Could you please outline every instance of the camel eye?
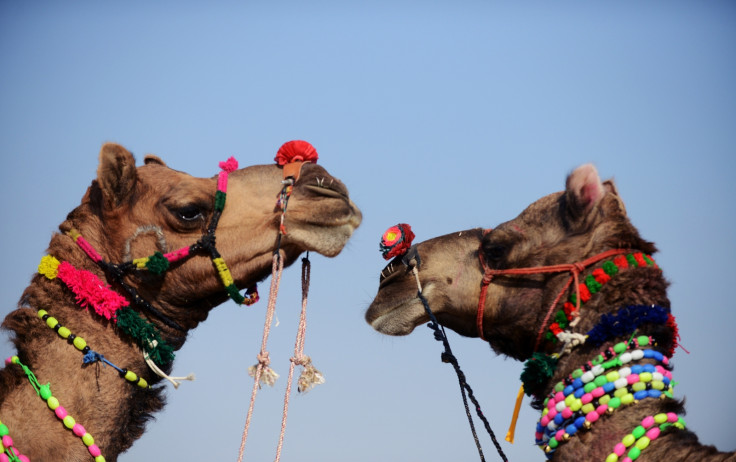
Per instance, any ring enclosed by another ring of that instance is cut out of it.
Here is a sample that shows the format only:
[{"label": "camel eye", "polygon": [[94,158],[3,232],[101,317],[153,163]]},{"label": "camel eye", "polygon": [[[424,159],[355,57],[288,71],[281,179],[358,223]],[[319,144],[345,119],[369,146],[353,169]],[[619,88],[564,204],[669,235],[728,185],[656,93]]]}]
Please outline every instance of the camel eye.
[{"label": "camel eye", "polygon": [[183,221],[188,222],[192,222],[197,221],[203,219],[203,214],[200,208],[194,205],[190,205],[183,207],[176,210],[177,216]]}]

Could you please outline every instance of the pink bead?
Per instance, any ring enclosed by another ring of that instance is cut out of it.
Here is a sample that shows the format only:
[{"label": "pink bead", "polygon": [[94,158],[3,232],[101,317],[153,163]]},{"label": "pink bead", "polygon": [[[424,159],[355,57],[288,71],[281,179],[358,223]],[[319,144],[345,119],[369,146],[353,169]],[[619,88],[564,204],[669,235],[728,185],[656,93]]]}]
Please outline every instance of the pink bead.
[{"label": "pink bead", "polygon": [[625,456],[625,458],[620,461],[622,462],[633,462],[632,459],[627,456],[626,458]]},{"label": "pink bead", "polygon": [[9,458],[8,457],[5,453],[1,453],[0,456],[0,462],[9,462]]},{"label": "pink bead", "polygon": [[641,423],[644,428],[648,428],[652,426],[654,423],[654,417],[650,415],[644,418]]},{"label": "pink bead", "polygon": [[540,424],[544,427],[546,427],[549,422],[551,418],[550,419],[549,415],[544,415],[540,420]]},{"label": "pink bead", "polygon": [[619,442],[614,448],[613,452],[618,456],[620,457],[621,456],[626,452],[626,446],[621,442]]},{"label": "pink bead", "polygon": [[563,429],[559,429],[555,434],[555,439],[559,442],[563,441],[564,433],[565,435],[565,430]]},{"label": "pink bead", "polygon": [[55,413],[59,419],[63,420],[68,414],[64,407],[63,406],[59,406],[55,409]]},{"label": "pink bead", "polygon": [[591,411],[590,413],[586,414],[586,420],[590,422],[591,423],[593,423],[599,419],[599,414],[595,411]]},{"label": "pink bead", "polygon": [[569,419],[573,414],[571,409],[569,408],[565,408],[561,413],[563,418],[565,419]]},{"label": "pink bead", "polygon": [[639,375],[637,374],[633,374],[632,372],[627,378],[627,383],[630,385],[639,382]]},{"label": "pink bead", "polygon": [[595,398],[598,398],[604,395],[605,393],[603,387],[597,387],[591,391],[591,395]]},{"label": "pink bead", "polygon": [[563,393],[561,392],[557,392],[555,395],[555,400],[556,402],[560,402],[565,400],[565,397]]},{"label": "pink bead", "polygon": [[582,404],[586,404],[590,403],[593,399],[593,395],[590,393],[585,393],[581,398],[581,402]]},{"label": "pink bead", "polygon": [[667,413],[668,422],[670,423],[674,423],[678,421],[678,416],[674,413],[671,412]]},{"label": "pink bead", "polygon": [[548,409],[552,409],[555,407],[556,401],[554,398],[550,398],[552,399],[549,399],[547,405]]},{"label": "pink bead", "polygon": [[548,416],[551,420],[552,419],[557,415],[558,411],[556,409],[551,409],[547,414],[547,418]]},{"label": "pink bead", "polygon": [[101,455],[101,451],[97,445],[95,444],[93,444],[89,446],[88,449],[90,453],[93,457],[97,457]]},{"label": "pink bead", "polygon": [[6,435],[2,437],[2,442],[3,446],[7,448],[13,446],[13,442],[12,438],[8,435]]},{"label": "pink bead", "polygon": [[12,357],[9,357],[5,359],[5,365],[7,366],[11,364],[12,364]]},{"label": "pink bead", "polygon": [[30,459],[26,456],[22,454],[18,456],[18,459],[22,462],[30,462]]},{"label": "pink bead", "polygon": [[596,412],[600,415],[604,415],[605,413],[608,409],[608,405],[606,404],[601,404],[603,405],[599,405],[596,409]]},{"label": "pink bead", "polygon": [[669,363],[669,358],[665,356],[663,356],[662,363],[666,365],[670,364]]},{"label": "pink bead", "polygon": [[72,430],[75,435],[79,437],[82,437],[86,432],[85,428],[80,424],[76,423],[78,424],[75,424]]},{"label": "pink bead", "polygon": [[660,428],[655,426],[647,431],[646,435],[650,440],[651,441],[655,440],[660,434]]}]

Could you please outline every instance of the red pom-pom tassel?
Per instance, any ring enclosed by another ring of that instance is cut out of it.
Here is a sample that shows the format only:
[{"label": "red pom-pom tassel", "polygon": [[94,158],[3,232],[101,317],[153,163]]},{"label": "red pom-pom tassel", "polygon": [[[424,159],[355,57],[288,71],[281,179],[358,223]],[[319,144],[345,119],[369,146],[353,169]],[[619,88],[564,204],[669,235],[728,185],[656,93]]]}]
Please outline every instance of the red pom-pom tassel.
[{"label": "red pom-pom tassel", "polygon": [[415,236],[408,224],[402,224],[390,227],[383,235],[379,247],[384,259],[388,260],[397,256],[404,255],[411,246],[412,241]]},{"label": "red pom-pom tassel", "polygon": [[293,140],[285,143],[280,147],[274,159],[279,166],[283,166],[289,163],[298,161],[303,162],[311,162],[316,163],[318,159],[318,154],[315,148],[308,142],[301,140]]}]

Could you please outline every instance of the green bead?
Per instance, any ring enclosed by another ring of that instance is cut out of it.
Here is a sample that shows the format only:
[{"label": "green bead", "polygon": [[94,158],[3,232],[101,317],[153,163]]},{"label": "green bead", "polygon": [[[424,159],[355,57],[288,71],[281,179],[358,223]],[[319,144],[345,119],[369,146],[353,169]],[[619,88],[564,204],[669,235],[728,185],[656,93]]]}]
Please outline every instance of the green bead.
[{"label": "green bead", "polygon": [[637,447],[633,447],[627,454],[628,456],[632,461],[637,459],[641,454],[641,450]]},{"label": "green bead", "polygon": [[81,351],[82,350],[87,346],[86,341],[81,337],[78,336],[74,338],[73,343],[76,348]]},{"label": "green bead", "polygon": [[563,391],[565,386],[564,386],[563,382],[559,382],[555,385],[555,389],[554,387],[555,392],[559,392]]},{"label": "green bead", "polygon": [[0,437],[4,436],[9,434],[9,430],[7,426],[4,424],[0,424]]},{"label": "green bead", "polygon": [[649,337],[645,336],[639,336],[638,338],[637,336],[637,341],[640,347],[649,345]]},{"label": "green bead", "polygon": [[586,393],[589,393],[597,387],[594,382],[589,382],[585,384],[583,388]]},{"label": "green bead", "polygon": [[90,433],[88,432],[82,436],[82,440],[86,446],[90,446],[90,445],[94,444],[94,439]]},{"label": "green bead", "polygon": [[632,435],[637,439],[638,439],[645,435],[646,431],[646,430],[642,425],[638,425],[632,432]]},{"label": "green bead", "polygon": [[635,443],[636,439],[632,434],[628,434],[622,439],[622,444],[623,442],[624,446],[629,447],[633,445]]},{"label": "green bead", "polygon": [[620,398],[616,397],[612,397],[608,402],[608,404],[609,408],[616,409],[621,406],[621,402]]},{"label": "green bead", "polygon": [[600,386],[598,387],[605,385],[608,381],[605,375],[602,375],[597,377],[592,381],[597,385],[595,386]]},{"label": "green bead", "polygon": [[620,354],[626,351],[627,349],[627,343],[623,342],[616,344],[613,348],[615,353]]},{"label": "green bead", "polygon": [[67,338],[68,338],[71,333],[71,331],[66,327],[63,326],[59,328],[57,332],[59,336],[66,339]]},{"label": "green bead", "polygon": [[558,444],[557,440],[554,437],[550,439],[548,444],[550,448],[554,449],[557,448]]},{"label": "green bead", "polygon": [[[580,378],[583,374],[583,370],[581,369],[576,369],[572,374],[572,378],[575,379]],[[563,390],[558,390],[561,391]]]},{"label": "green bead", "polygon": [[52,396],[52,394],[50,388],[50,384],[44,384],[46,385],[41,385],[39,388],[39,395],[42,399],[47,400]]},{"label": "green bead", "polygon": [[63,419],[64,426],[68,428],[68,429],[72,429],[76,423],[75,419],[72,416],[68,415]]}]

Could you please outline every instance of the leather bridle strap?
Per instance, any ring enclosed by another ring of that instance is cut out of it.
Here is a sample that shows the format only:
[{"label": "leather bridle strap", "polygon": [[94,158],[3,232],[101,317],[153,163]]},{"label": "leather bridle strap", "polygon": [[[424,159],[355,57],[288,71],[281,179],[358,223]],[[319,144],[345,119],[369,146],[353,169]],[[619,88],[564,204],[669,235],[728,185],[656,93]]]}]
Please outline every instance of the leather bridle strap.
[{"label": "leather bridle strap", "polygon": [[[484,271],[484,275],[482,280],[476,322],[480,338],[487,341],[484,335],[483,322],[487,289],[494,276],[501,275],[527,275],[545,273],[571,272],[571,276],[550,306],[536,339],[534,351],[538,348],[546,326],[557,304],[573,282],[575,283],[576,303],[575,311],[578,312],[580,308],[579,275],[586,268],[600,261],[612,256],[627,253],[627,249],[613,249],[597,254],[579,262],[574,263],[535,267],[521,268],[495,269],[489,267],[486,262],[481,248],[479,251],[479,260]],[[485,230],[485,234],[491,230]]]}]

